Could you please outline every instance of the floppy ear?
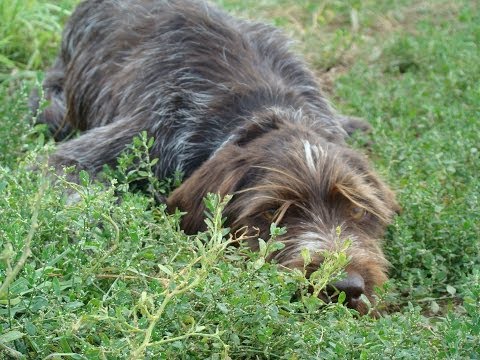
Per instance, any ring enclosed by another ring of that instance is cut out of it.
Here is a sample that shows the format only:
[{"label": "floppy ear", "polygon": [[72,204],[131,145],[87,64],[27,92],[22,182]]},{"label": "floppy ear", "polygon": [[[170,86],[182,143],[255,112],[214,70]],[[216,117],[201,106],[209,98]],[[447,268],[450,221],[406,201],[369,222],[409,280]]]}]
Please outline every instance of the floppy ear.
[{"label": "floppy ear", "polygon": [[208,193],[216,193],[222,196],[233,193],[237,190],[238,185],[248,170],[247,161],[245,157],[240,156],[241,149],[234,145],[228,145],[216,153],[212,158],[208,160],[199,168],[178,188],[167,198],[167,210],[172,213],[177,208],[181,211],[187,213],[183,217],[181,223],[182,229],[188,234],[194,234],[205,229],[204,216],[205,209],[203,199]]},{"label": "floppy ear", "polygon": [[233,138],[233,143],[240,147],[244,147],[251,143],[251,142],[264,135],[278,129],[282,126],[283,122],[277,115],[272,112],[259,114],[255,117],[252,122],[246,124],[242,127],[237,130]]},{"label": "floppy ear", "polygon": [[233,193],[241,187],[251,166],[254,154],[246,150],[251,144],[255,140],[278,128],[282,125],[282,121],[272,110],[268,110],[264,113],[258,114],[252,121],[237,129],[229,144],[220,149],[188,178],[184,182],[181,186],[174,191],[167,200],[167,210],[172,213],[176,208],[187,213],[182,219],[181,228],[188,234],[194,234],[205,229],[204,216],[205,209],[203,199],[209,193],[215,193],[223,196]]}]

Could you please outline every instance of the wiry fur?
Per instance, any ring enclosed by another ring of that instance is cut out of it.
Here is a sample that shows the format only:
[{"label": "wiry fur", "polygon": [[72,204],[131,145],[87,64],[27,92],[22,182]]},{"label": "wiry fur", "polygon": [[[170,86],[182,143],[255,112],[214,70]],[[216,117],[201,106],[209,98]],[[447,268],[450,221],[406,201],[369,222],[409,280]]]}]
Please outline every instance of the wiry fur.
[{"label": "wiry fur", "polygon": [[[365,281],[364,292],[371,297],[374,287],[385,280],[385,261],[379,241],[397,206],[392,193],[368,166],[364,158],[344,145],[345,136],[357,128],[368,129],[364,122],[335,114],[321,93],[313,75],[299,58],[289,51],[289,41],[276,29],[270,26],[236,19],[202,1],[179,0],[88,0],[80,4],[66,25],[60,54],[45,78],[44,90],[50,105],[39,117],[39,121],[47,123],[58,141],[64,139],[74,130],[80,130],[83,135],[61,144],[50,160],[57,168],[74,164],[95,174],[106,164],[114,164],[117,157],[135,135],[144,130],[155,139],[151,155],[159,158],[154,171],[159,178],[170,176],[176,171],[184,172],[186,180],[167,200],[169,209],[179,208],[188,212],[181,223],[186,232],[193,233],[203,228],[203,197],[209,192],[236,194],[226,209],[227,222],[234,230],[246,226],[259,228],[261,237],[266,238],[271,219],[265,214],[275,214],[277,222],[289,230],[281,239],[287,246],[271,257],[288,267],[302,266],[300,251],[305,246],[314,253],[314,265],[318,266],[322,260],[316,251],[333,248],[336,238],[335,227],[342,226],[341,237],[352,241],[348,271],[358,273]],[[352,208],[367,210],[366,215],[360,219],[352,219]],[[256,242],[251,240],[251,247],[256,248]]]}]

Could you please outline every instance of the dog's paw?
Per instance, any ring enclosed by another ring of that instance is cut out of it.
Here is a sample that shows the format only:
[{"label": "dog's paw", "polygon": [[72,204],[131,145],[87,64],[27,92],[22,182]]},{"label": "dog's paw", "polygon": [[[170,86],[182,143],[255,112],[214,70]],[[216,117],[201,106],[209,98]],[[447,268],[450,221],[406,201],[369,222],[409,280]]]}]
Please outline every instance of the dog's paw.
[{"label": "dog's paw", "polygon": [[343,128],[347,133],[350,137],[354,132],[360,131],[364,133],[369,133],[372,129],[370,124],[366,121],[360,118],[351,116],[339,115],[338,114],[337,118]]}]

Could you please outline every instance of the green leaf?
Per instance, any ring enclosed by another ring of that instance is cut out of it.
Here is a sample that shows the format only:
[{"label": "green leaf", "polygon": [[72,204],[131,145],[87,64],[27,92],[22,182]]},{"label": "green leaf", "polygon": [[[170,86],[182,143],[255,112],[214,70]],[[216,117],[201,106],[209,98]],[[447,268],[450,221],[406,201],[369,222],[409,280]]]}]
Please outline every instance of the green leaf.
[{"label": "green leaf", "polygon": [[152,137],[148,140],[147,147],[150,148],[153,146],[154,142],[154,138]]},{"label": "green leaf", "polygon": [[80,301],[72,301],[74,302],[70,302],[65,305],[65,309],[70,310],[74,310],[84,306],[84,303]]},{"label": "green leaf", "polygon": [[217,303],[216,306],[222,313],[227,314],[229,311],[226,305],[224,304],[226,303]]},{"label": "green leaf", "polygon": [[58,278],[55,277],[52,281],[52,286],[54,290],[55,294],[55,295],[59,296],[61,293],[61,289],[60,284]]},{"label": "green leaf", "polygon": [[47,307],[49,303],[47,299],[43,297],[35,297],[32,301],[31,306],[31,310],[32,312],[36,312]]},{"label": "green leaf", "polygon": [[454,296],[456,293],[456,288],[452,287],[454,286],[448,285],[446,287],[447,292],[451,295]]},{"label": "green leaf", "polygon": [[304,263],[304,267],[308,266],[312,261],[310,250],[303,248],[301,251],[301,255],[303,259]]},{"label": "green leaf", "polygon": [[265,263],[265,258],[261,257],[257,259],[253,264],[253,268],[256,270],[260,269]]},{"label": "green leaf", "polygon": [[274,252],[283,249],[285,246],[285,244],[281,242],[275,241],[268,243],[268,247],[267,254],[265,255],[269,255]]},{"label": "green leaf", "polygon": [[0,336],[0,343],[7,343],[22,338],[25,334],[19,331],[15,330],[13,330],[1,335]]},{"label": "green leaf", "polygon": [[259,253],[262,257],[266,256],[267,246],[266,242],[263,239],[259,238],[258,241],[259,249]]},{"label": "green leaf", "polygon": [[63,352],[66,353],[72,353],[72,350],[68,342],[68,341],[65,337],[61,337],[59,341],[59,343],[61,347]]},{"label": "green leaf", "polygon": [[158,268],[163,272],[169,276],[172,276],[173,274],[173,272],[170,268],[166,266],[161,264],[157,264]]},{"label": "green leaf", "polygon": [[89,178],[89,174],[84,170],[82,170],[79,172],[79,176],[80,184],[83,186],[87,186],[89,182],[90,176]]},{"label": "green leaf", "polygon": [[37,332],[37,328],[36,327],[31,321],[27,320],[24,326],[27,333],[31,336],[35,336]]}]

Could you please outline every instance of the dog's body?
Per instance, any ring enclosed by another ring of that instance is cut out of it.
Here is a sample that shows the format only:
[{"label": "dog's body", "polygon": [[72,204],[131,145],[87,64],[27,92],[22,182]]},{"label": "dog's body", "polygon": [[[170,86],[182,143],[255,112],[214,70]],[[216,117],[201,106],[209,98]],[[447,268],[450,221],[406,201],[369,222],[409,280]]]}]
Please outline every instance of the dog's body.
[{"label": "dog's body", "polygon": [[374,287],[385,280],[385,263],[379,241],[397,206],[392,193],[369,168],[364,158],[344,145],[345,136],[360,124],[336,115],[323,97],[312,74],[301,61],[288,50],[288,41],[278,30],[266,25],[238,20],[204,3],[184,0],[89,0],[80,4],[66,26],[60,55],[44,81],[45,96],[51,103],[38,118],[48,124],[59,141],[73,130],[85,131],[82,135],[59,146],[50,162],[57,167],[73,165],[96,174],[106,164],[114,165],[118,155],[140,131],[146,130],[155,139],[151,154],[159,159],[154,171],[159,178],[170,176],[176,171],[184,172],[186,180],[167,200],[169,209],[179,208],[188,212],[181,224],[186,232],[193,233],[203,228],[203,197],[209,192],[235,195],[225,210],[229,225],[233,230],[246,226],[259,228],[261,238],[268,238],[269,223],[275,221],[289,230],[280,240],[287,246],[272,256],[280,263],[290,268],[303,266],[300,250],[306,247],[312,251],[316,267],[322,262],[318,251],[333,249],[338,241],[335,229],[342,226],[341,239],[351,239],[349,277],[338,285],[346,291],[351,306],[360,308],[359,294],[364,293],[370,297]]}]

